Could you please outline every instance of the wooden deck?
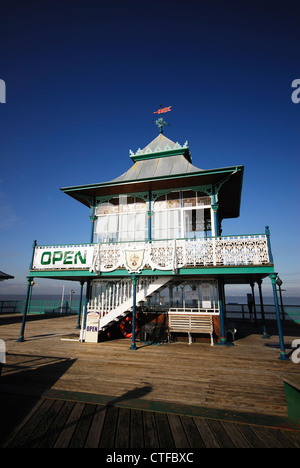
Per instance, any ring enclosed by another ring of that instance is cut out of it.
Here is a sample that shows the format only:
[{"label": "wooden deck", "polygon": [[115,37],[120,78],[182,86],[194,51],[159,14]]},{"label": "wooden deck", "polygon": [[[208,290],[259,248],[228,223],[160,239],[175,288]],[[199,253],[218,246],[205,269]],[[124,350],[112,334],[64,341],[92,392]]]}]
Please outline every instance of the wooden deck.
[{"label": "wooden deck", "polygon": [[[31,317],[25,327],[25,342],[18,343],[21,318],[16,316],[0,316],[0,339],[5,341],[7,354],[0,383],[0,400],[1,410],[0,447],[90,447],[147,449],[160,448],[243,447],[300,447],[300,423],[288,419],[282,373],[300,374],[300,364],[279,360],[278,337],[274,333],[269,340],[263,340],[261,330],[239,331],[234,347],[212,346],[208,344],[166,343],[158,347],[140,342],[136,351],[129,351],[130,342],[124,339],[95,344],[88,344],[62,340],[61,337],[70,337],[75,333],[76,317],[42,318]],[[284,331],[287,352],[291,351],[290,345],[292,340],[299,337],[299,327]]]}]

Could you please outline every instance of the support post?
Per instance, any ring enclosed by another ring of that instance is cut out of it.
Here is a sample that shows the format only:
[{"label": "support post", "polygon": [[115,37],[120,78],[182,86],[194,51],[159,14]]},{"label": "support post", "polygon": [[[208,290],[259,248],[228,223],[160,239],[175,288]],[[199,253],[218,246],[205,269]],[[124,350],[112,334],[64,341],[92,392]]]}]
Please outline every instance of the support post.
[{"label": "support post", "polygon": [[[24,342],[24,336],[26,320],[26,317],[30,307],[30,302],[31,298],[32,288],[34,284],[34,278],[27,277],[27,285],[28,283],[27,290],[26,298],[25,302],[23,315],[21,329],[20,336],[18,340],[16,341],[20,342]],[[31,261],[29,267],[30,271],[32,269],[33,265],[35,250],[35,249],[37,245],[37,241],[35,239],[32,246],[32,254]]]},{"label": "support post", "polygon": [[256,307],[255,296],[254,289],[255,283],[250,283],[251,289],[252,291],[253,303],[254,319],[255,327],[257,327],[257,322]]},{"label": "support post", "polygon": [[83,289],[84,282],[80,282],[80,298],[78,312],[78,320],[77,324],[76,329],[80,329],[81,312],[82,307],[82,303]]},{"label": "support post", "polygon": [[132,343],[130,348],[128,349],[132,350],[136,350],[137,349],[136,344],[135,332],[136,312],[136,288],[137,276],[135,275],[132,276],[133,286],[133,303],[132,322]]},{"label": "support post", "polygon": [[20,342],[24,342],[24,336],[26,321],[27,313],[29,312],[30,306],[30,302],[31,298],[32,288],[34,284],[33,278],[27,277],[27,284],[28,282],[26,298],[25,302],[23,315],[21,329],[20,336],[18,340],[16,341]]},{"label": "support post", "polygon": [[218,280],[219,298],[219,305],[220,319],[221,335],[220,342],[215,344],[217,345],[230,346],[234,346],[232,342],[227,342],[226,328],[225,325],[225,308],[224,293],[223,284],[221,280]]},{"label": "support post", "polygon": [[268,339],[269,337],[266,330],[266,326],[264,310],[263,298],[262,294],[262,290],[261,285],[262,285],[262,281],[261,279],[257,281],[259,292],[260,301],[261,313],[262,324],[263,332],[263,337],[261,338]]},{"label": "support post", "polygon": [[271,279],[273,290],[273,294],[276,313],[278,331],[280,347],[280,355],[279,359],[282,360],[289,360],[289,359],[285,352],[285,348],[283,336],[282,331],[280,315],[278,300],[277,294],[276,283],[277,273],[276,273],[269,275]]},{"label": "support post", "polygon": [[84,311],[83,324],[83,328],[81,331],[81,335],[83,340],[85,330],[86,330],[87,313],[87,309],[90,295],[90,280],[87,281],[86,295]]}]

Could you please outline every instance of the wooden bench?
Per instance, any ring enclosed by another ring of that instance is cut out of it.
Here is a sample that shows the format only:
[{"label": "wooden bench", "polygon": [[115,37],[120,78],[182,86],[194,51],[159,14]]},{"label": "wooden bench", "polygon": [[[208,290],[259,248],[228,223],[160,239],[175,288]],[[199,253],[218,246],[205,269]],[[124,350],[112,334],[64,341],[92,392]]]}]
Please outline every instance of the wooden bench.
[{"label": "wooden bench", "polygon": [[169,313],[168,317],[169,321],[169,325],[168,327],[169,333],[187,333],[189,338],[189,344],[192,344],[192,339],[191,334],[209,334],[211,338],[211,346],[213,346],[213,322],[212,315],[185,314],[177,314]]}]

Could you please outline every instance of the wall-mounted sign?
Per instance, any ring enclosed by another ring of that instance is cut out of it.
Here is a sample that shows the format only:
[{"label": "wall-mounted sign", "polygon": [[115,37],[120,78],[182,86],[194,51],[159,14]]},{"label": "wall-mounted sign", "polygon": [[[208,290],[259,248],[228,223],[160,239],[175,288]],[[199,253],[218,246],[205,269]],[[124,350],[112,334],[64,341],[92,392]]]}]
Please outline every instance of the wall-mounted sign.
[{"label": "wall-mounted sign", "polygon": [[32,269],[75,269],[90,268],[92,265],[94,246],[89,245],[81,246],[53,247],[36,247],[33,262]]}]

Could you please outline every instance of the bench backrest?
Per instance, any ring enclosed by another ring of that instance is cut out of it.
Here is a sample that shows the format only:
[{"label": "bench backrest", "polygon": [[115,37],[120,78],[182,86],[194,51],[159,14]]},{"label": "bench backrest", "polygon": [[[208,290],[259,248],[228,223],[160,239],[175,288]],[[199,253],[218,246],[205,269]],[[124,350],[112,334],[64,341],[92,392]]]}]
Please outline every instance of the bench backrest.
[{"label": "bench backrest", "polygon": [[169,314],[169,331],[190,331],[202,333],[213,333],[213,321],[211,315],[201,315],[179,314]]}]

